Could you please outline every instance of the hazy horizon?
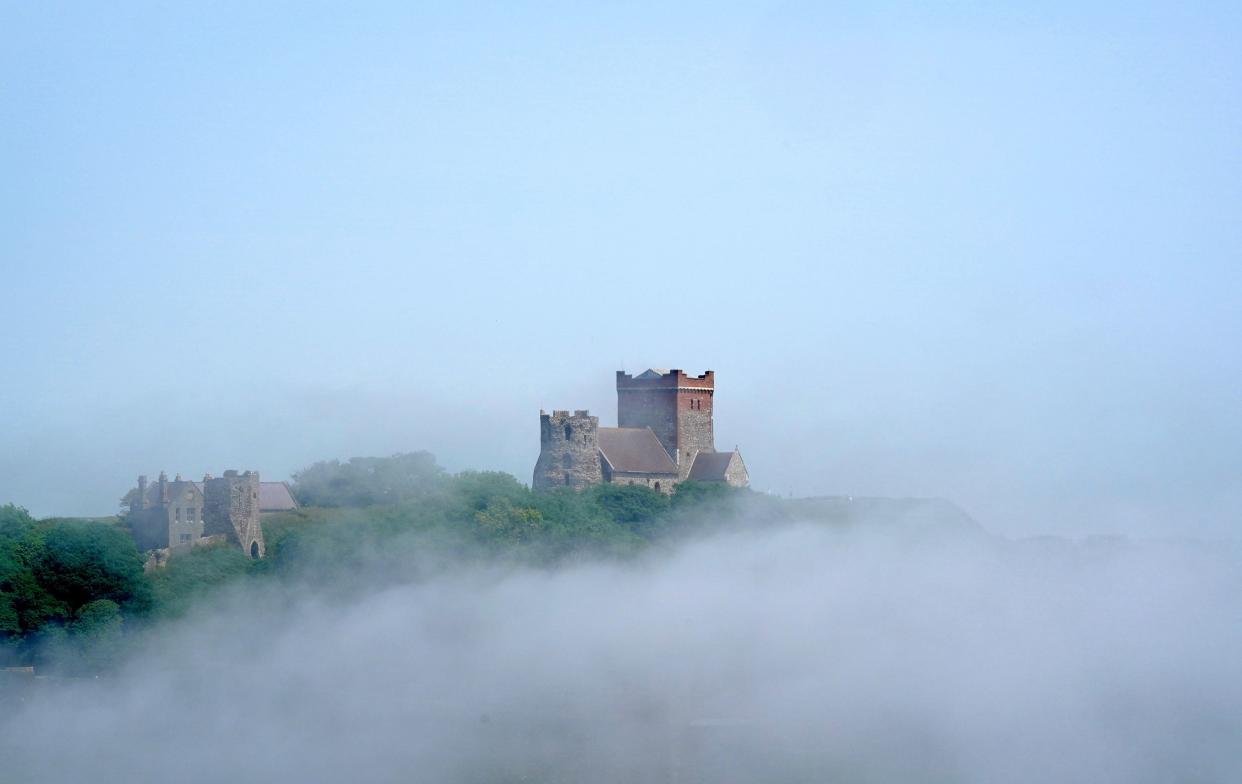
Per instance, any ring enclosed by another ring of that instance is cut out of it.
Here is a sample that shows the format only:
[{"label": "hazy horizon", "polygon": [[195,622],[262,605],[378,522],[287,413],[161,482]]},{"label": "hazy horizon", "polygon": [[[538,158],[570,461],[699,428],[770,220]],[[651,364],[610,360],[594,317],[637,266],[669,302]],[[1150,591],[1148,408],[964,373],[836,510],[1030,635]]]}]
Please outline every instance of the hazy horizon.
[{"label": "hazy horizon", "polygon": [[428,450],[450,469],[503,469],[527,483],[538,452],[538,409],[586,408],[615,423],[614,372],[655,366],[717,371],[716,444],[742,449],[755,489],[785,494],[949,498],[997,533],[1235,537],[1242,496],[1242,155],[1242,10],[1231,4],[1055,3],[1004,7],[793,3],[584,8],[554,4],[473,4],[450,8],[256,4],[81,6],[0,5],[0,265],[6,313],[0,348],[9,376],[0,391],[0,497],[41,515],[110,515],[136,475],[254,468],[277,480],[316,460]]}]

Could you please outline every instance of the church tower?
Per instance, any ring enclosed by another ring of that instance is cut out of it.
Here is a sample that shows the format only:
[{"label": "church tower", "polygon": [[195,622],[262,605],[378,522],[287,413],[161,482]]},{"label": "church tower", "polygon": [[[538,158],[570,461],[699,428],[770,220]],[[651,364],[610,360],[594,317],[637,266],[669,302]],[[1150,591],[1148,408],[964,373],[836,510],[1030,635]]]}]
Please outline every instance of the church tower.
[{"label": "church tower", "polygon": [[650,427],[678,468],[680,481],[689,475],[697,453],[715,453],[713,426],[714,371],[709,370],[698,376],[691,376],[678,369],[660,370],[650,369],[636,376],[617,371],[616,384],[618,399],[618,425],[622,428],[639,428]]}]

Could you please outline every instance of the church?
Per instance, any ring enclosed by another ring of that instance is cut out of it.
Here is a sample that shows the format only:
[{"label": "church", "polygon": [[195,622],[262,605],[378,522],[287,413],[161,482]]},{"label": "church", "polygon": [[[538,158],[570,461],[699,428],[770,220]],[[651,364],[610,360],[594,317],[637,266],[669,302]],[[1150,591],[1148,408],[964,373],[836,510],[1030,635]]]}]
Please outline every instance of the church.
[{"label": "church", "polygon": [[596,483],[639,484],[669,494],[682,481],[719,482],[742,488],[749,484],[747,469],[738,451],[718,452],[714,444],[713,404],[715,379],[713,370],[694,377],[678,369],[664,370],[650,369],[636,376],[617,370],[616,385],[618,404],[617,427],[599,427],[599,418],[585,410],[540,412],[541,450],[534,472],[532,488],[542,490],[564,487],[582,488]]}]

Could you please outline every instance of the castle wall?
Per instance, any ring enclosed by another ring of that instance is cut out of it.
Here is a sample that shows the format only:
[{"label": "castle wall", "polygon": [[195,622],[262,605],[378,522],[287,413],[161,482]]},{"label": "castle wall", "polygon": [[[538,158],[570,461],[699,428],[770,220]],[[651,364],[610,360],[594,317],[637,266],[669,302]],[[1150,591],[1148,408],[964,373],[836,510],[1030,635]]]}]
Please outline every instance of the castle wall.
[{"label": "castle wall", "polygon": [[203,535],[224,535],[254,558],[261,558],[265,553],[265,545],[259,520],[259,472],[248,471],[241,473],[229,470],[220,478],[204,478],[204,500]]},{"label": "castle wall", "polygon": [[590,416],[588,411],[578,410],[571,414],[567,411],[554,411],[550,414],[540,412],[541,450],[534,472],[532,484],[533,489],[544,490],[559,487],[572,487],[580,489],[589,485],[601,483],[603,479],[598,443],[598,417]]},{"label": "castle wall", "polygon": [[677,474],[640,474],[620,472],[610,472],[608,482],[617,485],[638,485],[647,487],[666,494],[671,494],[680,480]]}]

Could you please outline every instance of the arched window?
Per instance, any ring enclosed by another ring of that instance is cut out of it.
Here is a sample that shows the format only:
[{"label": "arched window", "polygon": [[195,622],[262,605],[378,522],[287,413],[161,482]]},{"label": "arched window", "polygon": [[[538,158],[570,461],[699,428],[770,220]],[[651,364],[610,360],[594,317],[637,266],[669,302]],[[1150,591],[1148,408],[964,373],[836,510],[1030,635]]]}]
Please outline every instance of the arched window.
[{"label": "arched window", "polygon": [[659,481],[658,481],[654,483],[654,490],[658,492],[660,492],[661,488],[661,485]]},{"label": "arched window", "polygon": [[572,454],[565,453],[562,458],[562,464],[563,468],[568,469],[572,468],[574,462]]},{"label": "arched window", "polygon": [[250,550],[250,554],[252,558],[257,560],[259,557],[259,547],[256,540],[251,545]]},{"label": "arched window", "polygon": [[567,441],[571,440],[572,432],[571,426],[567,423],[564,427],[564,432],[565,440]]}]

